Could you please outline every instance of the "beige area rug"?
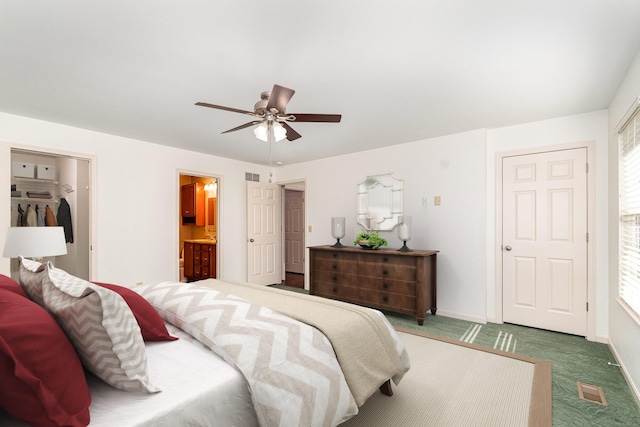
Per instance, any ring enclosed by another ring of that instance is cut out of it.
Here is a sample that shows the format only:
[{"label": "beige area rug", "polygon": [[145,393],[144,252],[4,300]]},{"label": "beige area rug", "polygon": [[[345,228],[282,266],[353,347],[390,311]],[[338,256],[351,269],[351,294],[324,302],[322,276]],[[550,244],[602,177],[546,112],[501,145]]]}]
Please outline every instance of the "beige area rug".
[{"label": "beige area rug", "polygon": [[393,385],[393,396],[389,397],[376,392],[360,409],[360,413],[340,426],[346,427],[397,426],[440,426],[444,427],[459,426],[513,427],[522,426],[535,427],[552,425],[551,381],[551,363],[444,338],[424,334],[406,329],[397,328],[410,356],[412,366],[398,386]]}]

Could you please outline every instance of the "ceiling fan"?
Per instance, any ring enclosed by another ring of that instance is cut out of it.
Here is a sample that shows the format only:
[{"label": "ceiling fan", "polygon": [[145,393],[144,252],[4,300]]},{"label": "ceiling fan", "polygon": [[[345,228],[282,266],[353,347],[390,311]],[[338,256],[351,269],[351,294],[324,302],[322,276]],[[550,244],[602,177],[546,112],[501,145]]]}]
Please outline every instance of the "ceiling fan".
[{"label": "ceiling fan", "polygon": [[316,122],[337,123],[341,121],[341,114],[312,114],[286,113],[286,107],[295,92],[294,90],[276,84],[271,91],[262,92],[261,96],[261,100],[256,103],[253,111],[244,110],[201,102],[197,102],[195,105],[235,112],[249,115],[254,117],[255,119],[249,122],[223,132],[222,134],[236,131],[256,125],[260,125],[253,131],[260,140],[268,141],[269,136],[273,137],[277,140],[281,140],[285,137],[290,141],[294,141],[302,136],[288,124],[295,122]]}]

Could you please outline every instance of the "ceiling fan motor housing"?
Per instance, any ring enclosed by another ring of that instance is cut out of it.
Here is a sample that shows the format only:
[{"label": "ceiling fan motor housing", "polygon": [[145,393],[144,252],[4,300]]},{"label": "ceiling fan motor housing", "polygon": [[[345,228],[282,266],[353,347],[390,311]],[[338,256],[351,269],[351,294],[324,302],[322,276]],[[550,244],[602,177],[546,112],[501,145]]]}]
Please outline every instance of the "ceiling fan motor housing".
[{"label": "ceiling fan motor housing", "polygon": [[256,103],[254,107],[254,109],[255,113],[261,115],[265,114],[271,92],[272,91],[265,91],[261,93],[261,100]]}]

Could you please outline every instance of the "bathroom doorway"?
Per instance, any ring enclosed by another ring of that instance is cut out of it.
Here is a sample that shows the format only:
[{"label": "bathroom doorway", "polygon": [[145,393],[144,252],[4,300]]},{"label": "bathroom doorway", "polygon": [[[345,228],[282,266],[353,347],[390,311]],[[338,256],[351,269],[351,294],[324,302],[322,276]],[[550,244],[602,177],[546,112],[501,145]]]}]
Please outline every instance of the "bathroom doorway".
[{"label": "bathroom doorway", "polygon": [[178,212],[179,230],[179,279],[182,283],[219,277],[218,260],[218,250],[219,246],[218,231],[218,209],[220,189],[220,177],[202,176],[184,173],[179,173],[179,200]]}]

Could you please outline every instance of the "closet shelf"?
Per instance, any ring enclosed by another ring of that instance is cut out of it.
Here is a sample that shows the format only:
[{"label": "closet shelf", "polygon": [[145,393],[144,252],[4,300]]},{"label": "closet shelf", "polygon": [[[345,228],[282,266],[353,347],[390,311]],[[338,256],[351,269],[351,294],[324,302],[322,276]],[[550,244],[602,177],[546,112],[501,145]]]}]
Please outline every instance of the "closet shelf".
[{"label": "closet shelf", "polygon": [[58,181],[53,180],[30,178],[12,177],[12,180],[16,182],[34,183],[49,184],[57,185]]},{"label": "closet shelf", "polygon": [[57,198],[46,199],[40,198],[16,197],[11,197],[12,202],[28,202],[36,204],[46,204],[50,203],[57,204],[61,201]]}]

